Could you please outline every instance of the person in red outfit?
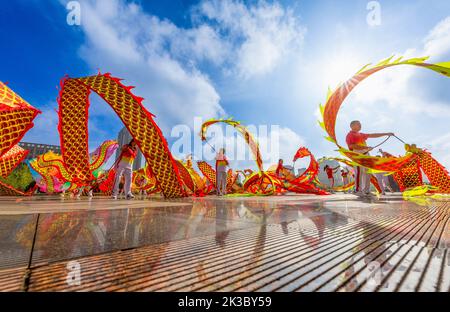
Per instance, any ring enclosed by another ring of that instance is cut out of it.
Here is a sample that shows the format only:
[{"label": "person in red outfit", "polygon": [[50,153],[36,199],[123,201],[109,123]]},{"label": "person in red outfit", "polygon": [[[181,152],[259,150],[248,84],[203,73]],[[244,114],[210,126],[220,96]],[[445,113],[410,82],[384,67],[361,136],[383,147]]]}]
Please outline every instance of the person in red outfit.
[{"label": "person in red outfit", "polygon": [[124,145],[119,156],[114,186],[113,195],[113,199],[117,199],[117,194],[118,196],[120,182],[122,175],[125,177],[124,189],[123,189],[127,199],[132,199],[134,197],[131,191],[132,167],[134,160],[137,155],[137,145],[135,141],[131,140],[129,144]]},{"label": "person in red outfit", "polygon": [[338,170],[339,166],[338,166],[334,168],[329,167],[331,166],[326,165],[324,168],[324,170],[326,173],[329,180],[331,189],[335,188],[334,187],[335,180],[334,177],[334,173]]},{"label": "person in red outfit", "polygon": [[[350,181],[349,176],[350,172],[348,168],[344,168],[346,169],[341,169],[341,174],[343,185],[344,186],[348,185]],[[345,190],[344,189],[344,193],[346,193],[349,191]]]},{"label": "person in red outfit", "polygon": [[283,159],[279,159],[279,160],[276,171],[276,175],[279,179],[280,178],[284,177],[283,170],[284,169],[283,164]]},{"label": "person in red outfit", "polygon": [[218,196],[222,196],[226,195],[227,187],[227,168],[229,165],[229,163],[225,155],[225,149],[223,148],[222,147],[216,157],[216,184],[217,194]]},{"label": "person in red outfit", "polygon": [[[355,120],[350,123],[350,131],[346,137],[346,142],[348,146],[349,150],[359,153],[368,155],[373,148],[368,146],[366,142],[368,138],[377,138],[385,136],[394,136],[394,133],[376,133],[368,134],[360,132],[362,128],[360,121]],[[368,174],[367,168],[360,166],[355,166],[355,188],[357,196],[370,196],[370,174]]]},{"label": "person in red outfit", "polygon": [[348,176],[349,174],[349,170],[347,169],[341,169],[341,176],[343,181],[343,185],[345,185],[349,184],[349,180]]}]

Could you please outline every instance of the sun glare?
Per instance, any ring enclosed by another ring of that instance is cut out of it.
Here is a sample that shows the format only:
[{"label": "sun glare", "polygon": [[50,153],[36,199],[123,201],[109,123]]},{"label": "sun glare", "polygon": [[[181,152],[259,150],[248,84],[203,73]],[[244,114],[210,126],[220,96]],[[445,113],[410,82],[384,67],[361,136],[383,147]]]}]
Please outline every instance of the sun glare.
[{"label": "sun glare", "polygon": [[339,84],[344,82],[353,76],[361,67],[365,65],[361,62],[359,57],[347,55],[338,55],[340,56],[333,57],[331,61],[327,62],[323,71],[324,75],[323,76],[324,81],[329,87],[334,88],[338,86]]}]

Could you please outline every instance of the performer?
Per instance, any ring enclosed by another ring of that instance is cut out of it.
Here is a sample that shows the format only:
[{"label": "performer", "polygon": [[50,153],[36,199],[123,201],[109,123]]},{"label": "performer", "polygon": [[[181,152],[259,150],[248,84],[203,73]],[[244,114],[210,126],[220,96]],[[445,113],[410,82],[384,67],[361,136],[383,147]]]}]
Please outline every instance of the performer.
[{"label": "performer", "polygon": [[137,145],[133,138],[129,144],[123,146],[120,156],[119,156],[117,168],[115,180],[113,194],[112,198],[116,199],[119,192],[120,181],[123,174],[125,180],[124,187],[124,192],[127,199],[131,199],[135,197],[134,196],[131,191],[132,167],[134,160],[137,155]]},{"label": "performer", "polygon": [[186,157],[186,160],[185,165],[188,169],[192,169],[193,165],[193,159],[192,154],[188,154]]},{"label": "performer", "polygon": [[[350,189],[352,190],[348,192],[352,193],[356,193],[356,187],[355,183],[354,183],[352,188]],[[351,177],[353,181],[355,181],[355,173],[353,169],[351,172]]]},{"label": "performer", "polygon": [[222,147],[216,157],[216,181],[217,195],[220,196],[226,195],[227,179],[227,167],[229,163],[225,155],[225,149],[223,148]]},{"label": "performer", "polygon": [[[363,154],[367,154],[374,148],[367,146],[366,140],[369,138],[377,138],[385,136],[394,136],[394,133],[376,133],[368,134],[360,132],[362,127],[360,121],[355,120],[350,123],[351,131],[347,134],[346,138],[346,142],[348,146],[349,150],[359,153]],[[370,174],[368,174],[367,168],[360,166],[355,166],[355,181],[356,195],[361,196],[370,196]]]},{"label": "performer", "polygon": [[330,186],[332,190],[334,187],[334,181],[335,183],[334,177],[334,173],[338,170],[340,166],[334,167],[336,168],[331,168],[331,167],[327,165],[324,167],[324,171],[325,171],[330,182]]},{"label": "performer", "polygon": [[283,165],[283,161],[284,163],[283,159],[279,159],[278,165],[276,171],[276,176],[279,178],[281,178],[285,176],[283,172],[282,172],[284,168]]},{"label": "performer", "polygon": [[[346,169],[341,169],[341,175],[343,182],[343,184],[344,186],[349,184],[349,179],[348,174],[349,176],[349,172],[348,168],[344,168]],[[344,191],[344,193],[347,193],[347,191]]]}]

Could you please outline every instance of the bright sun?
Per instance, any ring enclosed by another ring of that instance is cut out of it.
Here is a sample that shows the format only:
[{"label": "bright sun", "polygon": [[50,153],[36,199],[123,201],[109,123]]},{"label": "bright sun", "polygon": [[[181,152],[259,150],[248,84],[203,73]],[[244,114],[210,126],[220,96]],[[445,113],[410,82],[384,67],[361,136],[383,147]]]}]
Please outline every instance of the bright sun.
[{"label": "bright sun", "polygon": [[340,53],[334,56],[330,61],[326,62],[324,66],[323,77],[324,81],[327,85],[333,89],[337,87],[339,84],[344,82],[353,76],[361,67],[365,65],[361,60],[361,58],[351,54],[346,55]]}]

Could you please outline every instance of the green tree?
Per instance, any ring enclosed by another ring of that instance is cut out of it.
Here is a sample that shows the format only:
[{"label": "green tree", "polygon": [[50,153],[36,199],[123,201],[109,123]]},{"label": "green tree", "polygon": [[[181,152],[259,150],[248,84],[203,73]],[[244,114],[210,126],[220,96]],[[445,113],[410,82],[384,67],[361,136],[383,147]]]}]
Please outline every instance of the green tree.
[{"label": "green tree", "polygon": [[30,170],[27,164],[23,163],[19,164],[7,178],[4,178],[0,177],[0,180],[5,183],[10,185],[19,190],[24,191],[29,184],[34,181]]}]

